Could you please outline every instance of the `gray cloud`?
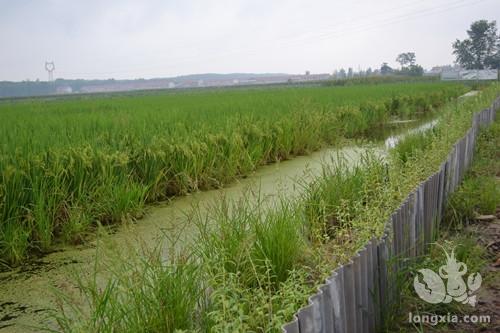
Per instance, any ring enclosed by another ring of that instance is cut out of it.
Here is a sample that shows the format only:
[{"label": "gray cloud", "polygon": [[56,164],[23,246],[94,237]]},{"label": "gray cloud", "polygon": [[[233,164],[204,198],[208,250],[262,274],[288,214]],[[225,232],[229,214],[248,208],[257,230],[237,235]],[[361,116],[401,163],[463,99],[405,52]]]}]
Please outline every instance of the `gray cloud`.
[{"label": "gray cloud", "polygon": [[357,0],[349,1],[327,0],[291,0],[287,1],[241,0],[184,0],[180,1],[164,0],[119,0],[99,1],[28,0],[8,1],[0,0],[0,80],[45,79],[44,61],[53,59],[56,64],[56,76],[67,78],[147,78],[206,72],[302,72],[307,69],[313,72],[329,72],[338,67],[378,67],[383,60],[392,63],[399,52],[416,51],[417,61],[426,67],[452,62],[451,45],[454,39],[464,37],[467,28],[474,19],[499,19],[500,7],[498,0]]}]

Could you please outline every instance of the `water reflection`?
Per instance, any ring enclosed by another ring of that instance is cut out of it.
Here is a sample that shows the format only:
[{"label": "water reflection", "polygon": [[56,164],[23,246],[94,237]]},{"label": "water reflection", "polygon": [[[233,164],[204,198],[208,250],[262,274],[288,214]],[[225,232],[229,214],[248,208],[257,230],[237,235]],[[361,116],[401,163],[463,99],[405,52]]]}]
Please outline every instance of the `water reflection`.
[{"label": "water reflection", "polygon": [[388,137],[385,141],[385,148],[387,149],[391,149],[395,147],[398,143],[400,140],[409,135],[416,133],[424,132],[435,127],[438,122],[437,118],[436,120],[429,121],[423,124],[422,125],[412,129],[403,134],[397,135],[392,135]]}]

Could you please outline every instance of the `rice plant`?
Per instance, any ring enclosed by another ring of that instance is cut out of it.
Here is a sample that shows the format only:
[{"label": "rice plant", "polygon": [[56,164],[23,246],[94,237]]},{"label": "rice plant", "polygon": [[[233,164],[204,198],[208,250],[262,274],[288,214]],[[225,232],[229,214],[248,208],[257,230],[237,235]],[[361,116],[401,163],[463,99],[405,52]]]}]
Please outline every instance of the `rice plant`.
[{"label": "rice plant", "polygon": [[213,90],[142,95],[113,95],[104,97],[51,100],[40,99],[0,102],[0,260],[12,264],[20,263],[31,251],[48,251],[61,241],[79,242],[96,224],[112,224],[140,216],[144,204],[191,192],[219,187],[251,172],[261,165],[308,153],[346,138],[355,138],[383,125],[389,117],[409,116],[430,111],[462,93],[466,88],[460,84],[419,82],[409,83],[344,87],[288,87]]}]

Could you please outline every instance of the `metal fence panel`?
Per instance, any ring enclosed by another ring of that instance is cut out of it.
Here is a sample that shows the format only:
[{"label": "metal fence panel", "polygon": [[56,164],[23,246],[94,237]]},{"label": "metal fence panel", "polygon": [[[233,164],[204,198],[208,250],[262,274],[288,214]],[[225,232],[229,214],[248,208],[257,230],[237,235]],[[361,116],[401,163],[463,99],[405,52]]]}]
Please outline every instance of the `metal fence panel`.
[{"label": "metal fence panel", "polygon": [[325,284],[319,288],[323,297],[322,298],[322,315],[323,313],[322,322],[322,332],[334,332],[333,315],[333,302],[331,294],[331,287],[332,283],[330,279],[327,279]]},{"label": "metal fence panel", "polygon": [[294,315],[294,319],[282,327],[282,332],[285,333],[300,333],[299,322],[297,317],[295,316]]},{"label": "metal fence panel", "polygon": [[299,327],[299,329],[301,333],[316,333],[316,331],[313,312],[313,305],[311,304],[307,306],[302,308],[298,311]]},{"label": "metal fence panel", "polygon": [[332,275],[330,287],[330,293],[332,298],[333,316],[334,332],[339,333],[347,331],[346,324],[346,305],[344,291],[344,266],[340,266]]},{"label": "metal fence panel", "polygon": [[352,259],[344,268],[344,279],[343,277],[344,285],[344,298],[346,310],[346,317],[347,321],[344,326],[346,328],[346,332],[357,332],[357,316],[356,305],[355,286],[355,282],[354,265]]},{"label": "metal fence panel", "polygon": [[363,320],[362,301],[362,297],[363,289],[362,291],[361,266],[361,258],[359,253],[356,253],[353,258],[353,273],[355,289],[355,298],[356,324],[356,332],[360,333],[363,332]]}]

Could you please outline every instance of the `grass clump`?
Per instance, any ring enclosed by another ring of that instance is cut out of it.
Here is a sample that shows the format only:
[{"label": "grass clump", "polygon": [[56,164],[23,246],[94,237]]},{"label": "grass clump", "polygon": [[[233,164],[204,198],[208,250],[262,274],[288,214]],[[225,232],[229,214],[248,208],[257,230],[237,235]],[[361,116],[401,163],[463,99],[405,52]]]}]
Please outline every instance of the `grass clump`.
[{"label": "grass clump", "polygon": [[[53,315],[57,325],[57,332],[178,332],[202,326],[200,324],[204,320],[205,292],[201,270],[192,258],[174,254],[167,261],[159,247],[150,252],[130,254],[125,257],[123,254],[112,259],[97,257],[93,275],[84,277],[76,275],[77,286],[84,298],[84,302],[72,300],[68,295],[60,295],[59,310]],[[102,272],[97,266],[104,266],[102,264],[97,264],[98,259],[110,263],[105,267],[105,273],[100,277],[97,272]],[[52,328],[45,329],[51,332]]]},{"label": "grass clump", "polygon": [[473,178],[469,178],[465,180],[457,191],[450,197],[446,213],[446,219],[451,225],[458,226],[467,224],[479,215],[495,214],[496,210],[500,203],[500,189],[499,182],[493,177],[480,176]]},{"label": "grass clump", "polygon": [[367,202],[373,199],[373,190],[386,181],[386,169],[382,160],[371,155],[366,155],[361,162],[353,166],[349,166],[349,162],[345,159],[341,158],[330,164],[324,164],[321,176],[308,186],[304,197],[306,220],[308,224],[309,238],[313,241],[326,242],[336,237],[337,231],[352,227],[352,223],[359,211],[363,209]]},{"label": "grass clump", "polygon": [[[252,204],[247,203],[245,197],[245,201],[241,200],[231,203],[226,200],[221,200],[213,209],[212,213],[208,216],[199,218],[196,223],[200,232],[200,239],[196,248],[199,255],[207,265],[208,270],[215,276],[221,269],[229,274],[236,274],[245,287],[253,287],[271,283],[268,287],[272,288],[287,280],[289,272],[298,267],[299,263],[305,259],[305,242],[303,236],[303,222],[302,217],[292,203],[282,200],[278,207],[264,212],[261,207],[262,203],[257,203],[257,208]],[[265,280],[261,280],[260,276],[266,276]]]},{"label": "grass clump", "polygon": [[429,146],[432,142],[435,135],[434,130],[429,130],[427,131],[419,132],[406,136],[401,140],[398,143],[391,151],[392,156],[403,164],[407,164],[411,159],[414,159],[418,152],[429,148]]},{"label": "grass clump", "polygon": [[438,323],[434,326],[426,323],[409,323],[408,319],[409,313],[416,315],[442,315],[446,316],[450,313],[456,315],[469,313],[472,310],[470,305],[454,301],[447,303],[431,304],[419,298],[414,289],[414,279],[420,275],[419,270],[424,269],[428,269],[438,273],[443,265],[447,263],[447,255],[453,254],[458,262],[463,262],[467,267],[467,273],[464,278],[473,273],[479,273],[485,276],[484,271],[487,261],[487,256],[486,249],[478,244],[474,236],[470,234],[455,235],[451,236],[443,234],[441,238],[435,243],[431,244],[429,252],[426,256],[414,258],[412,261],[408,261],[408,266],[403,270],[398,273],[397,284],[400,291],[400,296],[395,303],[391,305],[392,310],[387,312],[387,318],[385,318],[385,326],[381,331],[390,332],[404,332],[410,330],[414,330],[418,332],[434,331],[445,332],[453,328],[453,323]]},{"label": "grass clump", "polygon": [[290,203],[283,203],[278,212],[274,212],[266,216],[266,218],[258,222],[255,226],[255,244],[252,253],[252,259],[259,273],[265,275],[269,275],[269,281],[275,285],[286,281],[289,277],[289,273],[295,269],[297,265],[304,256],[305,247],[301,225],[304,221],[293,210]]}]

